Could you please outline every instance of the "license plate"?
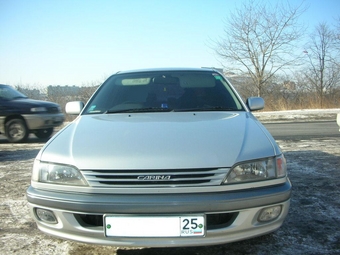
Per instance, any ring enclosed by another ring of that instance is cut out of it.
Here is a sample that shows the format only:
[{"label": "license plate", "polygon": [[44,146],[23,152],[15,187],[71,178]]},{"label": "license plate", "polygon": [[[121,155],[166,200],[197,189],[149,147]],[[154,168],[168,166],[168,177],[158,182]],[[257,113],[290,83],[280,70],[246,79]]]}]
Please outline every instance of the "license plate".
[{"label": "license plate", "polygon": [[205,236],[205,217],[202,215],[178,216],[132,216],[110,215],[104,215],[105,233],[106,237],[180,237]]}]

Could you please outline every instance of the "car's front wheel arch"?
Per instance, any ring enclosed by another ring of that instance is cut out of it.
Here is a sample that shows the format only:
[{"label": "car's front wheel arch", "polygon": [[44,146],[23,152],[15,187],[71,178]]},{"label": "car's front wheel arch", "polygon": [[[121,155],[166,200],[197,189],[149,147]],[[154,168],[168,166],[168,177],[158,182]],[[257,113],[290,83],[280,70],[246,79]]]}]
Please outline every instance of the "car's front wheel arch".
[{"label": "car's front wheel arch", "polygon": [[5,135],[10,142],[18,143],[26,140],[29,134],[29,130],[26,124],[25,120],[19,117],[15,117],[17,118],[12,118],[6,121],[5,126]]}]

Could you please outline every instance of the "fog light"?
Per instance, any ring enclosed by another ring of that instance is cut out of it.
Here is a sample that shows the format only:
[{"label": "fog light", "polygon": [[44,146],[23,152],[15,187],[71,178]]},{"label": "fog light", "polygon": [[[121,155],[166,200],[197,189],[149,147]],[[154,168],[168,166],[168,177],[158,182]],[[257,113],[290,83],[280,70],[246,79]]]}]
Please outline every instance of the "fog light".
[{"label": "fog light", "polygon": [[39,208],[36,208],[36,215],[38,218],[40,220],[46,223],[54,224],[58,223],[56,218],[53,212],[52,211]]},{"label": "fog light", "polygon": [[281,214],[282,208],[280,205],[279,206],[275,206],[262,209],[258,218],[258,221],[262,222],[266,222],[271,221],[277,218]]}]

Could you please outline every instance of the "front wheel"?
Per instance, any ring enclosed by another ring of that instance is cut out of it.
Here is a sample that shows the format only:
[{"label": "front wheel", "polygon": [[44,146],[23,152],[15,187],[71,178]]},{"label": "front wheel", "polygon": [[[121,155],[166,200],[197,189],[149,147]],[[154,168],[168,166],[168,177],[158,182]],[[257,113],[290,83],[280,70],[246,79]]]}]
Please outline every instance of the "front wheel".
[{"label": "front wheel", "polygon": [[28,129],[24,120],[20,119],[13,119],[9,121],[8,121],[5,126],[5,134],[7,138],[10,142],[17,143],[22,142],[26,140],[29,134]]},{"label": "front wheel", "polygon": [[35,134],[39,139],[47,139],[51,137],[49,136],[51,136],[53,132],[53,128],[48,128],[46,129],[37,130],[36,129]]}]

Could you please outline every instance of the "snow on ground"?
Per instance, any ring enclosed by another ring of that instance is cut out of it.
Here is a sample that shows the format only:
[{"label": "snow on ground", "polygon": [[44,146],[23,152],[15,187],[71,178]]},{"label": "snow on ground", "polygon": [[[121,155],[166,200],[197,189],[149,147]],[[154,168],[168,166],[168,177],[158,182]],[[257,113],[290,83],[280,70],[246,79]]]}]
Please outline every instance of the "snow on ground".
[{"label": "snow on ground", "polygon": [[253,114],[262,122],[267,123],[265,122],[286,121],[330,121],[334,120],[335,121],[337,117],[337,114],[340,114],[340,108],[336,109],[318,109],[296,110],[279,111],[259,112],[254,112]]}]

